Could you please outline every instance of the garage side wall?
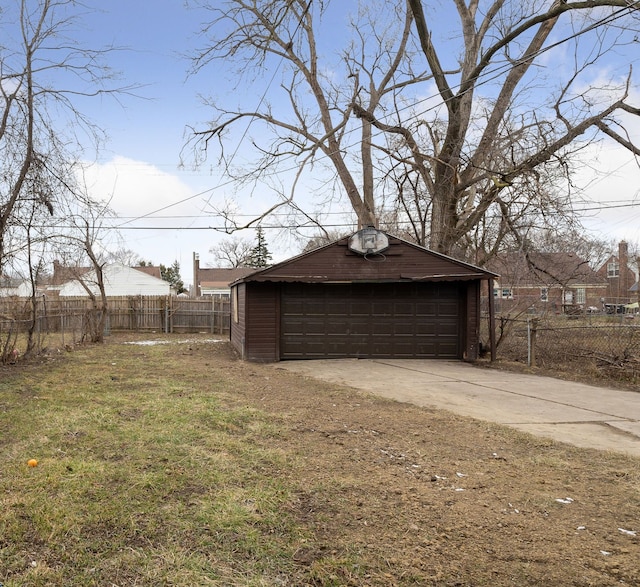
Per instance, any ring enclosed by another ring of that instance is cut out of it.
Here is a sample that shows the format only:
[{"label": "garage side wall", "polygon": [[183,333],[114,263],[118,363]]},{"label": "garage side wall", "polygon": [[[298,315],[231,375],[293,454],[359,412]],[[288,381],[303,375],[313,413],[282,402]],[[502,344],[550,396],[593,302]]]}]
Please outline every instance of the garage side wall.
[{"label": "garage side wall", "polygon": [[245,306],[246,312],[245,354],[244,358],[255,362],[275,362],[279,360],[279,351],[280,291],[279,284],[267,282],[268,283],[247,283]]},{"label": "garage side wall", "polygon": [[466,301],[466,317],[464,349],[463,359],[469,361],[474,361],[478,359],[479,353],[480,319],[481,321],[480,308],[480,292],[481,280],[467,282]]},{"label": "garage side wall", "polygon": [[246,320],[246,283],[241,283],[231,287],[231,310],[230,333],[230,340],[232,345],[239,354],[241,358],[245,358],[246,353],[245,344]]}]

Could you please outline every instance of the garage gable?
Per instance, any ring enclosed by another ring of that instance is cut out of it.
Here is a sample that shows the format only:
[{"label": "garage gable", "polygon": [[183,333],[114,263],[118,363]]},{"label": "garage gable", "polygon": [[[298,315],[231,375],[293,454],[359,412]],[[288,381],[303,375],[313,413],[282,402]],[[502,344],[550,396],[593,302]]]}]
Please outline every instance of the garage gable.
[{"label": "garage gable", "polygon": [[418,281],[465,280],[486,279],[494,274],[474,266],[424,248],[394,236],[387,235],[389,245],[384,251],[367,254],[356,252],[349,247],[349,236],[319,248],[292,258],[247,276],[243,281],[315,282],[398,281]]}]

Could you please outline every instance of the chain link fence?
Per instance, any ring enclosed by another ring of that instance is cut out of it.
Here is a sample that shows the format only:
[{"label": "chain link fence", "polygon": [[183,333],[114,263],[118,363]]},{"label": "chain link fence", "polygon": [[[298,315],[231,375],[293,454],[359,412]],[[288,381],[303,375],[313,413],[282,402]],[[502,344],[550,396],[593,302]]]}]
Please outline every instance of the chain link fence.
[{"label": "chain link fence", "polygon": [[[609,382],[622,382],[640,387],[640,319],[623,316],[593,316],[583,315],[578,317],[564,316],[509,317],[501,316],[496,317],[497,359],[515,362],[552,371],[564,372],[577,378],[597,381],[602,384]],[[488,318],[483,326],[487,329],[483,339],[488,340]]]}]

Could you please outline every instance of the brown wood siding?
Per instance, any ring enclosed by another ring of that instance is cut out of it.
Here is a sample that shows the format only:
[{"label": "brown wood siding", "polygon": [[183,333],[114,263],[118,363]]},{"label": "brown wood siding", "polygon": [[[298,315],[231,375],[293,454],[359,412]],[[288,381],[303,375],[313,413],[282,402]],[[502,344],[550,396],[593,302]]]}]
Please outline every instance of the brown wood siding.
[{"label": "brown wood siding", "polygon": [[245,342],[246,358],[253,361],[262,362],[271,362],[279,360],[278,346],[279,338],[279,285],[271,283],[248,283],[245,303],[246,309],[246,327]]},{"label": "brown wood siding", "polygon": [[365,358],[462,358],[466,331],[463,326],[465,311],[466,288],[457,283],[437,283],[325,284],[283,284],[282,294],[280,359],[360,357]]},{"label": "brown wood siding", "polygon": [[[241,358],[245,358],[246,352],[245,347],[246,325],[246,283],[241,283],[231,288],[231,317],[230,340],[232,345],[236,350],[240,354]],[[235,322],[234,317],[236,310],[234,305],[236,300],[238,304],[237,310],[238,322]]]},{"label": "brown wood siding", "polygon": [[[208,296],[204,298],[185,298],[173,296],[107,296],[108,315],[105,332],[123,331],[208,332],[214,334],[229,335],[229,301],[227,296]],[[64,336],[68,335],[70,341],[81,340],[86,334],[86,322],[93,309],[93,305],[88,296],[60,298],[48,295],[37,297],[33,307],[27,298],[7,297],[0,297],[0,332],[26,332],[35,320],[36,331],[42,334],[58,332]]]}]

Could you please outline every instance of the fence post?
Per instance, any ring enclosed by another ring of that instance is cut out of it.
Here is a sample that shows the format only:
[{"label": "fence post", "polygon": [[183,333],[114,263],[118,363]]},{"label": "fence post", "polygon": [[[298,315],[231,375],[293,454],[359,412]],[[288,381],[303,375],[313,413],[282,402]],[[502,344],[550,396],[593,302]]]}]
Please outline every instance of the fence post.
[{"label": "fence post", "polygon": [[529,351],[528,356],[528,367],[536,367],[536,342],[537,332],[538,318],[533,318],[527,320],[528,330],[528,347]]},{"label": "fence post", "polygon": [[165,333],[169,333],[169,300],[168,295],[166,298],[165,296],[164,313],[164,331]]},{"label": "fence post", "polygon": [[211,299],[211,334],[215,334],[216,332],[216,296],[212,294]]},{"label": "fence post", "polygon": [[169,309],[168,320],[168,333],[173,333],[173,323],[174,301],[172,297],[168,295],[168,305]]}]

